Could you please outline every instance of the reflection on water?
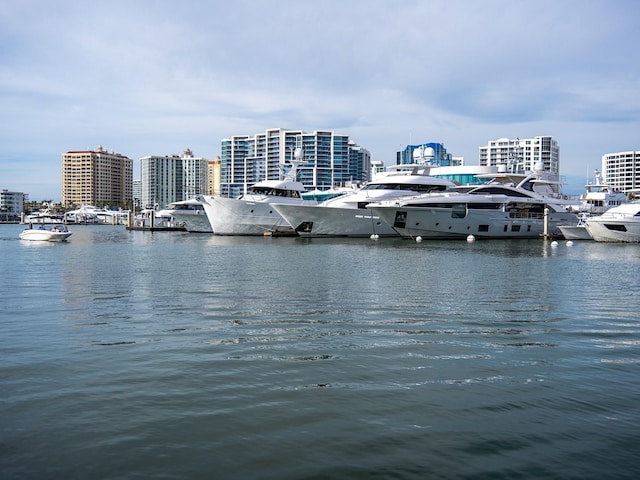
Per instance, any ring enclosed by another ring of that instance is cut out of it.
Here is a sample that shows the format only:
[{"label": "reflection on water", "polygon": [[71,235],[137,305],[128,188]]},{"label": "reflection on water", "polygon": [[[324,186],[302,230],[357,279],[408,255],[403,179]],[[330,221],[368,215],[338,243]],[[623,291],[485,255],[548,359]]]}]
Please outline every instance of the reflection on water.
[{"label": "reflection on water", "polygon": [[435,241],[219,237],[172,232],[128,232],[120,227],[77,226],[67,245],[28,246],[18,240],[16,226],[0,226],[4,318],[0,324],[0,387],[3,392],[0,467],[7,478],[79,477],[84,478],[150,477],[313,478],[336,477],[425,478],[631,478],[637,464],[635,446],[639,436],[638,375],[638,269],[640,257],[637,245],[608,245],[576,241],[573,246],[534,240],[457,242]]}]

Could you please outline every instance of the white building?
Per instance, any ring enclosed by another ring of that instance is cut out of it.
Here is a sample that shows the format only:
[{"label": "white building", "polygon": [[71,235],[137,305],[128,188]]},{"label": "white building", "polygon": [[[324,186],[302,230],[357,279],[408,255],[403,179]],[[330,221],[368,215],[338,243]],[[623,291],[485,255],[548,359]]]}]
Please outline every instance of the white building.
[{"label": "white building", "polygon": [[20,220],[20,218],[24,211],[23,207],[26,195],[22,192],[14,192],[4,189],[0,191],[0,222],[12,222]]},{"label": "white building", "polygon": [[202,157],[194,157],[190,149],[188,147],[182,155],[183,167],[183,201],[208,192],[208,160]]},{"label": "white building", "polygon": [[551,173],[553,178],[559,179],[559,148],[556,140],[549,136],[537,136],[530,139],[513,139],[503,138],[489,142],[488,145],[479,147],[479,166],[496,166],[505,165],[509,168],[513,167],[527,171],[534,171],[537,163],[542,161],[543,169]]},{"label": "white building", "polygon": [[136,208],[136,209],[140,209],[142,205],[142,184],[141,180],[133,180],[132,189],[133,201]]},{"label": "white building", "polygon": [[141,166],[141,208],[151,208],[155,206],[162,208],[170,203],[189,199],[198,194],[207,193],[207,172],[208,160],[201,157],[194,157],[190,150],[186,149],[182,155],[154,156],[148,156],[140,158]]},{"label": "white building", "polygon": [[627,151],[625,152],[609,153],[602,156],[602,170],[604,181],[615,190],[628,194],[640,194],[640,151]]}]

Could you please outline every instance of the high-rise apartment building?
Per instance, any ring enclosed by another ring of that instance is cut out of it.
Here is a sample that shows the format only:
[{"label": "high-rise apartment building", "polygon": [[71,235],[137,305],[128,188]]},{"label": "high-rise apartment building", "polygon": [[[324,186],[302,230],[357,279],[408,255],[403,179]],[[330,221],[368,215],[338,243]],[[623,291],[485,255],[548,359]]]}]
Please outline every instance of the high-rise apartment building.
[{"label": "high-rise apartment building", "polygon": [[185,200],[207,192],[208,184],[208,160],[201,157],[194,157],[190,149],[186,149],[182,155],[148,156],[140,158],[141,166],[141,202],[143,208],[164,207],[170,203]]},{"label": "high-rise apartment building", "polygon": [[208,160],[202,157],[194,157],[190,149],[187,148],[182,155],[183,171],[183,183],[182,200],[186,200],[202,194],[207,193],[208,187]]},{"label": "high-rise apartment building", "polygon": [[140,209],[142,206],[142,184],[141,180],[137,179],[139,180],[133,180],[133,186],[132,191],[133,197],[133,201],[135,208],[136,209]]},{"label": "high-rise apartment building", "polygon": [[370,178],[370,154],[366,149],[359,147],[346,136],[330,131],[316,131],[312,133],[306,133],[301,130],[288,130],[276,128],[252,136],[246,135],[238,135],[221,141],[221,178],[220,187],[222,196],[235,196],[243,192],[249,186],[263,180],[282,180],[289,172],[293,164],[296,164],[297,179],[309,189],[328,189],[333,186],[344,185],[352,181],[362,181]]},{"label": "high-rise apartment building", "polygon": [[604,181],[615,190],[628,194],[640,195],[640,151],[627,151],[625,152],[609,153],[602,156],[602,170]]},{"label": "high-rise apartment building", "polygon": [[0,191],[0,222],[10,222],[19,220],[24,211],[24,203],[27,196],[24,192],[15,192],[4,189]]},{"label": "high-rise apartment building", "polygon": [[130,205],[132,201],[133,161],[121,154],[105,150],[100,146],[95,150],[84,150],[68,151],[62,155],[62,206],[69,207],[82,205],[109,206],[118,206],[125,207]]},{"label": "high-rise apartment building", "polygon": [[208,161],[208,172],[207,195],[220,195],[221,171],[221,161],[220,156],[217,156],[215,160]]},{"label": "high-rise apartment building", "polygon": [[544,170],[550,172],[552,178],[559,179],[559,148],[556,140],[549,136],[537,136],[530,139],[513,139],[503,138],[489,142],[488,145],[479,147],[479,166],[499,166],[503,165],[509,169],[521,169],[525,171],[534,171],[540,161]]},{"label": "high-rise apartment building", "polygon": [[183,182],[183,173],[182,158],[176,154],[171,156],[147,156],[140,158],[141,186],[141,198],[142,208],[163,208],[169,203],[183,200],[182,196]]}]

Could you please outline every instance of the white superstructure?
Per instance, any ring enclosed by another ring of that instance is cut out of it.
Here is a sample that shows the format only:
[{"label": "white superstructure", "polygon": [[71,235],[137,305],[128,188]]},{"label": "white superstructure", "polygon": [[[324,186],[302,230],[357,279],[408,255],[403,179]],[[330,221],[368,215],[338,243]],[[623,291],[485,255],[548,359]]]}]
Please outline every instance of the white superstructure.
[{"label": "white superstructure", "polygon": [[366,208],[369,203],[415,195],[422,193],[442,191],[455,186],[452,182],[434,177],[418,172],[419,166],[401,165],[396,167],[400,173],[389,171],[384,175],[378,175],[376,179],[358,190],[325,201],[317,205],[303,205],[274,203],[274,207],[295,230],[301,237],[343,237],[398,236],[397,232]]},{"label": "white superstructure", "polygon": [[609,209],[628,202],[627,196],[604,181],[602,176],[597,169],[595,172],[594,182],[585,185],[585,192],[579,197],[580,204],[578,208],[580,212],[585,212],[594,215],[602,214]]},{"label": "white superstructure", "polygon": [[171,203],[164,209],[157,212],[157,216],[168,217],[179,224],[182,224],[187,231],[193,233],[212,233],[212,229],[204,208],[202,200],[196,197],[190,199]]}]

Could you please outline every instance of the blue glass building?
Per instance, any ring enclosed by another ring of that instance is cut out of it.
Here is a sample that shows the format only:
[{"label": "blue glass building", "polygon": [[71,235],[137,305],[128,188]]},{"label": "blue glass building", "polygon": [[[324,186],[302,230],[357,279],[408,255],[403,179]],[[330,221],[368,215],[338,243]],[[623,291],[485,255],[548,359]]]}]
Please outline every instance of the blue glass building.
[{"label": "blue glass building", "polygon": [[220,191],[223,196],[238,196],[250,186],[260,181],[284,179],[291,169],[295,160],[297,173],[296,178],[310,190],[317,189],[324,190],[354,182],[370,180],[370,155],[367,150],[358,146],[345,135],[341,135],[331,131],[318,131],[307,133],[300,130],[288,130],[276,128],[252,136],[240,135],[221,140],[221,180]]}]

